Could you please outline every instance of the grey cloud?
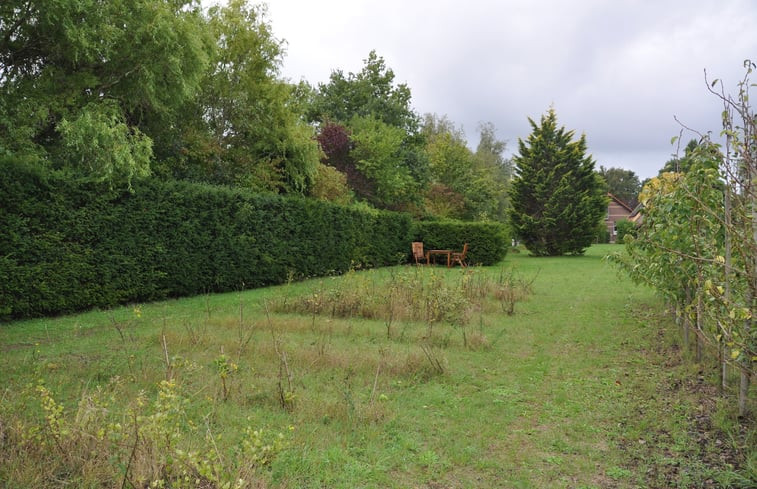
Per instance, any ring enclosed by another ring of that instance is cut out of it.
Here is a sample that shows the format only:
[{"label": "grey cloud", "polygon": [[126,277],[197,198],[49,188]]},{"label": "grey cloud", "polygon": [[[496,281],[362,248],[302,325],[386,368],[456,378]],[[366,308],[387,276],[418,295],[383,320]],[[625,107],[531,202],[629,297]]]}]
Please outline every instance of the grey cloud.
[{"label": "grey cloud", "polygon": [[480,121],[492,121],[500,138],[509,140],[509,150],[516,150],[516,140],[529,134],[528,116],[537,119],[553,104],[562,125],[584,134],[600,165],[627,167],[643,177],[653,176],[674,150],[668,142],[680,129],[673,116],[702,131],[719,131],[719,104],[706,90],[703,74],[705,67],[712,77],[723,78],[729,90],[735,90],[736,83],[743,75],[742,63],[745,58],[757,58],[757,38],[752,31],[757,22],[757,4],[748,0],[702,1],[582,0],[435,1],[285,0],[269,0],[270,19],[275,33],[290,42],[282,73],[295,80],[304,78],[313,83],[326,81],[331,70],[358,71],[369,51],[374,48],[395,72],[398,81],[409,83],[416,111],[444,114],[465,129],[471,140]]}]

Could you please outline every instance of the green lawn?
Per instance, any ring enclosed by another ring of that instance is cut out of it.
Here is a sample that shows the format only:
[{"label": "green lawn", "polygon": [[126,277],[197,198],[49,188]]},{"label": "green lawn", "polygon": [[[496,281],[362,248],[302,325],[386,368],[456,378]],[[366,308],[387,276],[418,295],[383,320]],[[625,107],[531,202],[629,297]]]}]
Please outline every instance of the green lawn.
[{"label": "green lawn", "polygon": [[[192,465],[200,459],[215,463],[207,471],[229,480],[244,479],[243,487],[415,487],[419,488],[508,487],[516,488],[747,487],[755,480],[754,429],[732,422],[729,401],[719,400],[709,385],[715,372],[682,362],[674,325],[663,319],[662,306],[649,290],[632,284],[601,258],[619,247],[595,246],[582,257],[536,258],[513,252],[500,266],[478,269],[404,266],[237,293],[197,297],[57,318],[16,322],[0,326],[0,482],[0,487],[82,487],[130,487],[161,470],[149,465],[175,448],[197,454],[167,462],[192,468],[185,483],[174,479],[172,487],[216,487]],[[496,301],[483,301],[452,324],[381,317],[371,319],[276,312],[282,303],[316,303],[327,295],[345,297],[359,289],[380,300],[389,283],[421,283],[436,295],[450,292],[438,284],[474,286],[505,275],[531,282],[531,294],[508,316]],[[160,382],[169,378],[174,382],[158,397]]]}]

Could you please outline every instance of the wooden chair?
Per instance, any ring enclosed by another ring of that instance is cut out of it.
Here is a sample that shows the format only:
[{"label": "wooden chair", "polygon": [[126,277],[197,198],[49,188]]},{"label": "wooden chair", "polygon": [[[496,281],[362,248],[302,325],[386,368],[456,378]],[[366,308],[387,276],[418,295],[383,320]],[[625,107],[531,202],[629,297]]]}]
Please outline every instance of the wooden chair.
[{"label": "wooden chair", "polygon": [[451,264],[459,263],[461,267],[467,267],[466,261],[466,257],[469,246],[468,243],[465,243],[461,252],[455,252],[451,253]]},{"label": "wooden chair", "polygon": [[416,265],[421,261],[426,261],[428,264],[428,257],[424,254],[423,243],[421,242],[412,242],[412,250]]}]

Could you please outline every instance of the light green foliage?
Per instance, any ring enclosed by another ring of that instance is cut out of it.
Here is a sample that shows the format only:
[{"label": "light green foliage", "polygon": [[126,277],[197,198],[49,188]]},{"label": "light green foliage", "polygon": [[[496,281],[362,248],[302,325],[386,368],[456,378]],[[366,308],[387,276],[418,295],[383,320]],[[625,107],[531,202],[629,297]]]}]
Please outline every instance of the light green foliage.
[{"label": "light green foliage", "polygon": [[[687,173],[696,163],[697,158],[696,154],[699,144],[697,140],[693,139],[689,141],[684,149],[684,154],[681,158],[677,156],[667,161],[657,175],[661,175],[665,173]],[[680,138],[675,138],[676,141],[680,141]]]},{"label": "light green foliage", "polygon": [[[89,158],[98,150],[83,145],[83,137],[93,137],[97,143],[117,145],[106,150],[117,153],[110,161],[99,160],[90,164],[98,178],[126,178],[146,172],[150,132],[143,123],[171,112],[195,94],[206,66],[207,56],[203,21],[194,1],[165,2],[154,0],[116,1],[77,0],[25,2],[12,0],[0,6],[0,66],[0,151],[56,157],[62,150],[80,169],[82,160]],[[61,125],[61,134],[56,136],[55,129]]]},{"label": "light green foliage", "polygon": [[440,119],[433,115],[427,113],[423,128],[423,132],[427,140],[426,150],[429,157],[429,168],[432,173],[434,180],[460,192],[469,181],[473,172],[473,160],[471,151],[467,148],[464,133],[444,117]]},{"label": "light green foliage", "polygon": [[426,139],[426,145],[425,150],[428,156],[432,185],[427,189],[425,205],[427,211],[433,215],[446,218],[462,219],[466,212],[466,204],[465,191],[472,177],[472,155],[466,144],[463,132],[445,117],[440,118],[428,113],[423,120],[422,132]]},{"label": "light green foliage", "polygon": [[426,201],[427,210],[436,216],[470,220],[490,220],[505,221],[506,189],[508,178],[508,166],[502,156],[505,146],[505,142],[496,140],[493,125],[485,124],[480,127],[480,142],[475,153],[468,148],[463,131],[457,128],[445,117],[426,114],[421,132],[425,136],[432,186],[427,190]]},{"label": "light green foliage", "polygon": [[619,220],[615,223],[619,243],[623,243],[626,235],[633,237],[636,233],[636,226],[633,222],[626,219]]},{"label": "light green foliage", "polygon": [[178,159],[176,172],[198,180],[237,185],[265,191],[305,193],[312,183],[320,154],[317,145],[313,140],[313,132],[288,105],[293,88],[277,79],[283,53],[282,43],[274,37],[263,6],[250,6],[245,0],[234,0],[223,6],[214,6],[208,12],[208,28],[216,44],[209,71],[203,80],[201,93],[191,106],[184,108],[188,120],[178,122],[183,128],[183,144],[194,151],[166,155]]},{"label": "light green foliage", "polygon": [[634,277],[654,286],[677,304],[685,304],[690,301],[697,286],[702,280],[705,270],[698,261],[682,260],[682,256],[692,256],[702,252],[702,257],[711,260],[720,254],[722,243],[718,238],[722,230],[720,223],[705,211],[699,203],[718,206],[723,199],[715,171],[702,169],[687,174],[665,173],[651,180],[645,187],[641,195],[644,206],[644,222],[637,239],[631,239],[627,244]]},{"label": "light green foliage", "polygon": [[117,108],[105,104],[85,106],[76,119],[71,122],[64,118],[56,127],[62,137],[63,154],[67,155],[71,165],[81,168],[85,174],[90,175],[99,181],[114,182],[126,182],[130,189],[132,179],[136,177],[147,177],[150,173],[150,162],[152,155],[152,141],[137,128],[130,128],[123,121]]},{"label": "light green foliage", "polygon": [[24,154],[51,161],[55,167],[73,167],[87,176],[120,185],[153,169],[159,175],[249,187],[255,190],[305,194],[312,183],[320,154],[311,129],[290,104],[293,87],[278,79],[282,53],[281,41],[274,38],[263,7],[253,7],[243,0],[234,0],[223,6],[214,6],[204,15],[199,1],[121,0],[78,0],[23,2],[10,1],[0,6],[0,66],[0,153]]},{"label": "light green foliage", "polygon": [[736,98],[712,91],[724,102],[723,135],[727,138],[725,147],[715,144],[707,137],[688,143],[685,157],[676,163],[681,172],[664,172],[646,184],[641,194],[641,200],[644,205],[642,226],[637,238],[627,243],[628,257],[615,256],[635,279],[653,286],[672,302],[684,324],[684,337],[687,347],[690,329],[696,331],[697,361],[703,363],[702,342],[718,345],[722,386],[727,385],[726,362],[732,363],[741,373],[739,392],[739,414],[745,416],[748,404],[750,377],[754,375],[754,363],[757,358],[757,336],[753,324],[757,301],[757,208],[754,189],[757,173],[755,153],[755,117],[749,102],[750,76],[755,65],[747,60],[745,77],[739,85],[739,94]]},{"label": "light green foliage", "polygon": [[511,207],[510,216],[514,235],[535,255],[581,254],[594,240],[597,225],[606,213],[606,200],[600,179],[594,171],[594,163],[590,155],[586,155],[586,140],[584,136],[573,142],[573,131],[566,131],[564,127],[558,127],[555,111],[551,108],[547,114],[543,115],[539,124],[529,119],[533,131],[525,141],[519,139],[519,152],[513,159],[516,166],[516,176],[510,189]]},{"label": "light green foliage", "polygon": [[348,186],[345,174],[330,166],[319,163],[317,166],[316,174],[314,178],[313,184],[310,189],[310,196],[322,200],[344,205],[349,204],[353,199],[353,195]]},{"label": "light green foliage", "polygon": [[214,359],[213,363],[215,367],[222,384],[222,392],[223,400],[227,400],[229,396],[229,377],[237,372],[239,368],[239,366],[224,354],[222,354]]},{"label": "light green foliage", "polygon": [[508,191],[513,172],[512,162],[504,157],[504,152],[506,148],[506,141],[497,139],[496,130],[493,123],[482,123],[479,127],[479,141],[474,156],[474,160],[476,171],[476,179],[470,187],[481,191],[472,193],[472,200],[479,200],[479,205],[475,206],[478,210],[478,216],[503,222],[507,221]]},{"label": "light green foliage", "polygon": [[375,194],[370,200],[380,207],[397,207],[401,204],[409,201],[416,192],[417,185],[403,159],[403,142],[406,135],[401,128],[389,125],[373,117],[355,117],[349,122],[352,129],[351,139],[354,145],[349,155],[355,163],[356,168],[375,185]]}]

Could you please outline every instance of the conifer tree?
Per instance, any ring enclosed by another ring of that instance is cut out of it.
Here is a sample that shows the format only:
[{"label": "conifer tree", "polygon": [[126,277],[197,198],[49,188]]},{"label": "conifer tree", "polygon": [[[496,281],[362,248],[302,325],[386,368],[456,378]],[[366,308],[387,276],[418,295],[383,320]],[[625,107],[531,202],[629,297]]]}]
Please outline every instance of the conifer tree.
[{"label": "conifer tree", "polygon": [[586,141],[583,135],[577,140],[573,141],[574,132],[558,126],[554,109],[550,109],[548,113],[542,117],[539,125],[529,118],[533,130],[526,141],[519,139],[519,154],[514,156],[515,174],[510,193],[511,207],[510,217],[514,235],[518,237],[532,254],[539,256],[552,256],[566,254],[582,254],[592,242],[607,208],[607,200],[602,188],[602,182],[594,170],[594,162],[591,156],[586,154]]}]

